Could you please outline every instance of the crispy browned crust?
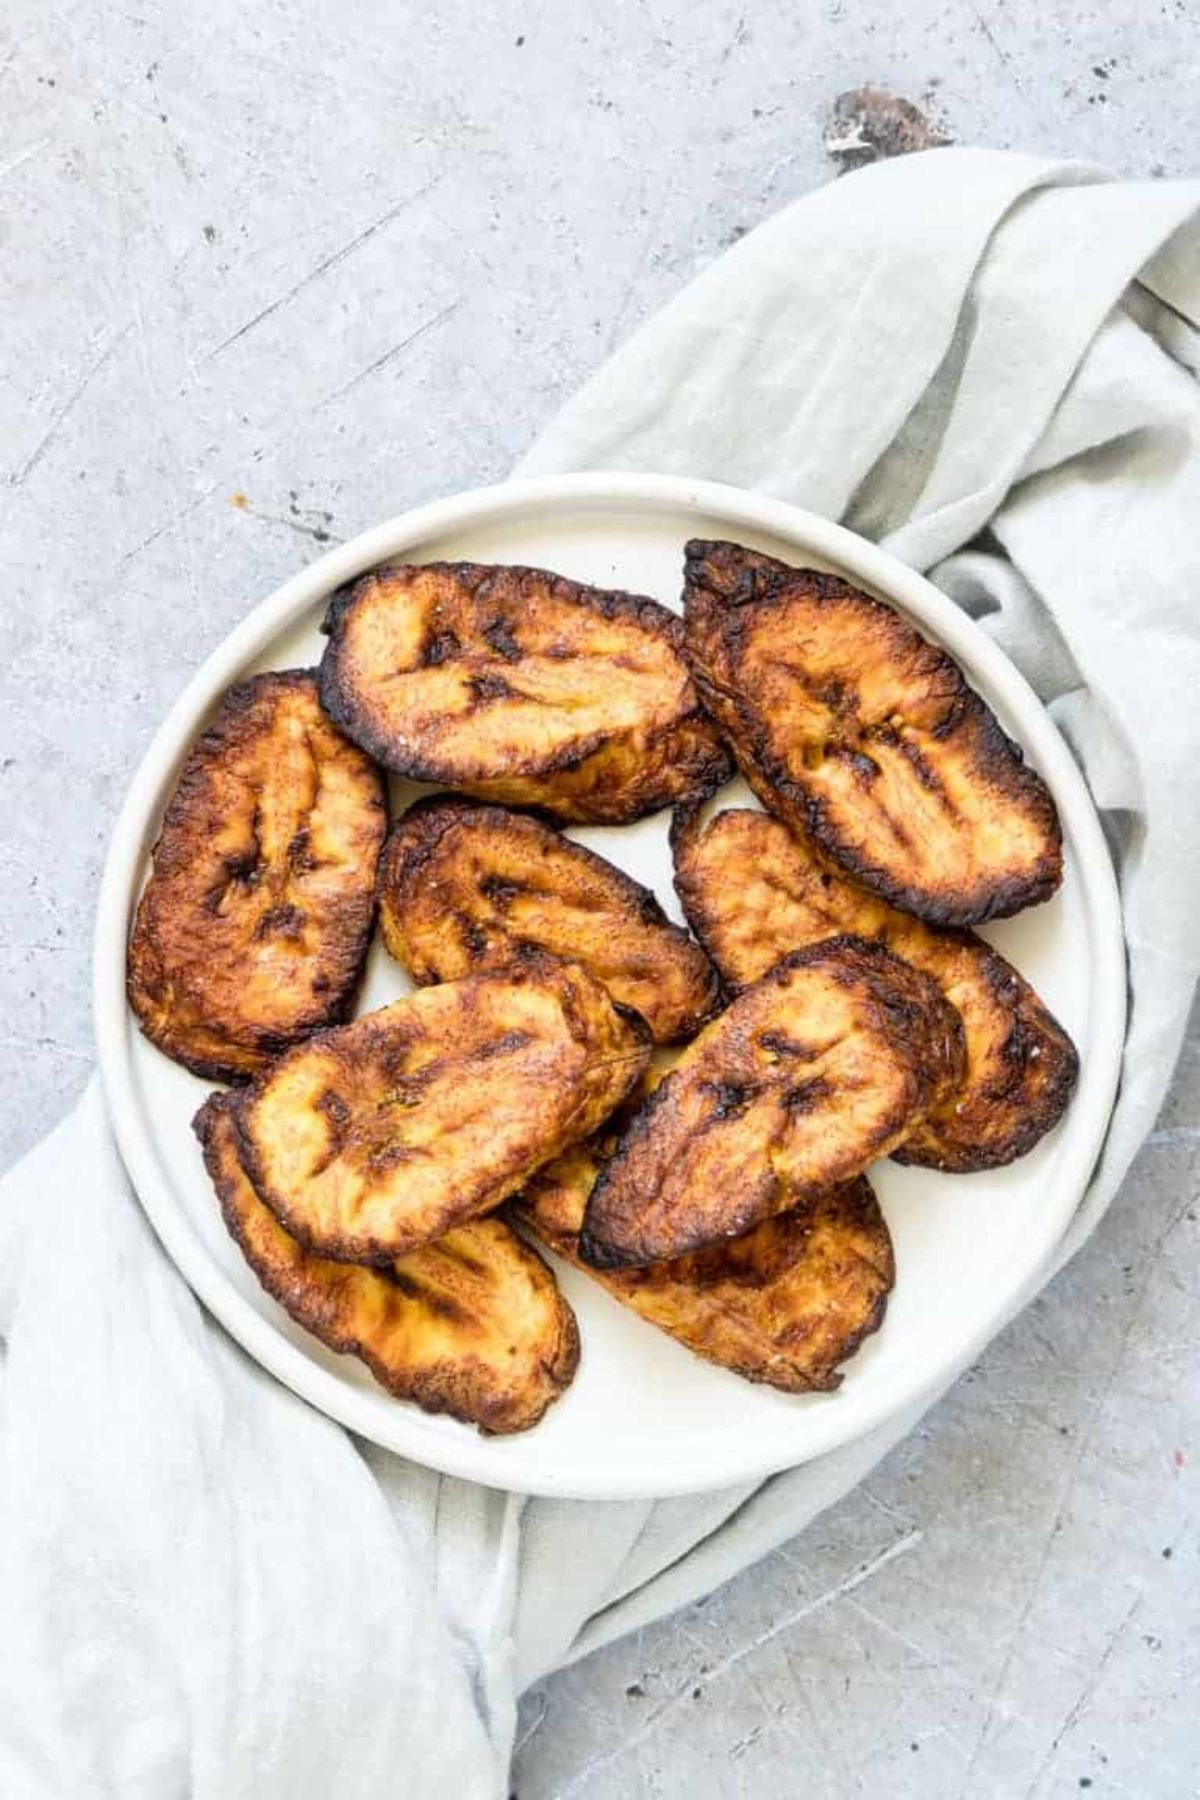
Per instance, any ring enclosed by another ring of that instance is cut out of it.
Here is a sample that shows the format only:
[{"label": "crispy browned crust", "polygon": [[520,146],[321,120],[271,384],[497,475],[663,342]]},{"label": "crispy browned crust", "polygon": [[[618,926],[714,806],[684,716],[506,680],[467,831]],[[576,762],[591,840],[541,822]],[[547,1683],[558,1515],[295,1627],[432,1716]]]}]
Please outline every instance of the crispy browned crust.
[{"label": "crispy browned crust", "polygon": [[247,1093],[236,1117],[243,1161],[260,1197],[301,1245],[333,1260],[384,1263],[497,1206],[547,1160],[597,1127],[625,1094],[649,1060],[648,1034],[641,1020],[618,1012],[606,992],[579,966],[531,951],[519,966],[430,987],[337,1029],[318,1034],[280,1059]]},{"label": "crispy browned crust", "polygon": [[941,931],[891,907],[821,862],[775,818],[732,807],[703,827],[697,814],[677,815],[671,836],[675,853],[675,885],[689,922],[734,992],[755,981],[789,952],[842,931],[876,941],[932,978],[962,1019],[967,1058],[962,1085],[932,1110],[892,1152],[897,1161],[964,1174],[1009,1163],[1029,1150],[1064,1116],[1079,1072],[1079,1057],[1067,1034],[1017,970],[972,931]]},{"label": "crispy browned crust", "polygon": [[730,764],[715,728],[704,712],[684,661],[682,621],[650,598],[589,587],[540,569],[463,563],[391,564],[371,571],[333,599],[324,627],[330,637],[320,671],[322,705],[343,730],[387,767],[413,779],[444,784],[485,800],[538,807],[565,821],[623,823],[706,790],[728,777]]},{"label": "crispy browned crust", "polygon": [[761,803],[857,881],[900,909],[935,924],[963,926],[1009,915],[1051,896],[1062,880],[1061,828],[1050,792],[948,654],[928,642],[894,610],[830,574],[795,568],[731,543],[692,541],[685,550],[686,652],[698,687]]},{"label": "crispy browned crust", "polygon": [[272,1057],[318,1028],[344,1019],[354,1002],[372,930],[376,864],[388,822],[382,773],[329,723],[319,707],[314,673],[289,670],[258,675],[229,689],[210,727],[191,749],[165,814],[149,877],[138,907],[128,949],[127,995],[143,1031],[159,1049],[197,1074],[216,1079],[243,1080],[265,1068]]},{"label": "crispy browned crust", "polygon": [[887,1155],[962,1076],[962,1025],[932,981],[876,944],[840,936],[793,953],[747,990],[683,1052],[675,1068],[637,1111],[614,1158],[602,1170],[589,1199],[579,1251],[593,1267],[610,1268],[670,1259],[745,1233],[760,1221],[856,1178],[874,1158]]},{"label": "crispy browned crust", "polygon": [[686,931],[670,922],[652,893],[599,856],[539,820],[504,809],[436,795],[413,806],[391,830],[379,867],[380,918],[386,947],[420,984],[457,979],[480,969],[502,967],[529,948],[542,949],[585,967],[619,1004],[634,1008],[647,1022],[655,1043],[669,1043],[691,1036],[719,1005],[720,985],[710,961]]},{"label": "crispy browned crust", "polygon": [[690,923],[734,992],[754,982],[790,951],[843,931],[877,941],[933,979],[963,1020],[967,1062],[962,1086],[946,1096],[892,1153],[897,1160],[959,1173],[1001,1166],[1027,1153],[1063,1116],[1078,1077],[1078,1056],[1069,1037],[1025,979],[1002,956],[973,933],[928,927],[850,882],[764,813],[730,808],[702,827],[697,812],[677,816],[672,831],[677,891]]},{"label": "crispy browned crust", "polygon": [[540,1170],[510,1206],[512,1215],[560,1257],[585,1271],[619,1300],[700,1356],[748,1379],[791,1393],[834,1390],[843,1380],[837,1370],[881,1324],[895,1276],[893,1248],[885,1220],[865,1177],[760,1223],[745,1236],[667,1262],[603,1272],[590,1268],[579,1252],[579,1238],[587,1203],[601,1167],[612,1157],[620,1141],[619,1114],[591,1138]]},{"label": "crispy browned crust", "polygon": [[580,1353],[576,1321],[548,1266],[499,1219],[479,1219],[379,1270],[325,1260],[300,1247],[258,1197],[241,1163],[235,1117],[240,1097],[214,1093],[193,1121],[227,1227],[262,1286],[291,1316],[330,1349],[359,1357],[385,1389],[431,1413],[445,1413],[490,1433],[513,1433],[531,1428],[572,1381]]}]

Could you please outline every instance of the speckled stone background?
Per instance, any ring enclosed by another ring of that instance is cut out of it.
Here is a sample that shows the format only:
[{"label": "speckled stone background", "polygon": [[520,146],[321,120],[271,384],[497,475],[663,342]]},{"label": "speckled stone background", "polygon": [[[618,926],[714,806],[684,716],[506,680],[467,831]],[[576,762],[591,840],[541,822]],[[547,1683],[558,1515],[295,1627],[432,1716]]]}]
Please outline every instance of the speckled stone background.
[{"label": "speckled stone background", "polygon": [[[1193,173],[1199,36],[1188,0],[1052,6],[1043,1],[651,0],[403,3],[9,0],[0,17],[0,545],[6,657],[0,731],[0,1163],[18,1154],[64,1110],[89,1069],[88,942],[99,867],[116,805],[154,726],[194,665],[244,611],[326,543],[424,498],[501,477],[543,422],[622,335],[740,232],[829,173],[824,137],[838,93],[871,81],[911,99],[954,139],[1069,153],[1132,175]],[[1070,1793],[1182,1800],[1200,1794],[1200,1603],[1195,1516],[1200,1353],[1197,1193],[1200,1029],[1155,1134],[1094,1243],[867,1484],[796,1543],[707,1601],[546,1683],[527,1698],[514,1785],[522,1800],[889,1795],[889,1800],[986,1800]]]}]

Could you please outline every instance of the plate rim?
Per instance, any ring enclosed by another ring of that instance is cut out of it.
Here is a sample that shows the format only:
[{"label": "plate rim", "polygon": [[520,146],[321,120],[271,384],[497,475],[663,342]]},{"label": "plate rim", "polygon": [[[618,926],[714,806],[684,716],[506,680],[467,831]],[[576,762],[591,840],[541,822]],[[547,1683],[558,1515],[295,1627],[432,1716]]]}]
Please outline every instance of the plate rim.
[{"label": "plate rim", "polygon": [[[93,1021],[103,1088],[116,1143],[137,1197],[163,1247],[201,1303],[250,1356],[297,1395],[359,1435],[433,1469],[503,1490],[579,1499],[665,1498],[759,1479],[846,1446],[949,1385],[1034,1291],[1070,1225],[1103,1147],[1120,1076],[1126,1013],[1125,944],[1117,882],[1092,797],[1070,751],[1032,688],[996,642],[923,575],[849,529],[778,498],[719,482],[640,472],[587,471],[514,480],[458,493],[402,512],[324,553],[256,604],[208,655],[184,686],[150,741],[127,789],[106,853],[93,936]],[[569,1470],[532,1480],[521,1468],[524,1433],[506,1439],[431,1431],[429,1417],[405,1402],[395,1401],[396,1431],[381,1428],[371,1394],[317,1364],[244,1297],[210,1254],[179,1206],[138,1102],[130,1054],[125,968],[129,916],[140,878],[145,824],[163,780],[195,737],[197,719],[275,636],[342,584],[373,565],[454,528],[562,506],[703,514],[796,543],[895,601],[968,669],[1018,725],[1019,739],[1051,784],[1074,848],[1096,954],[1086,1072],[1072,1103],[1072,1137],[1054,1173],[1072,1201],[1048,1210],[1023,1286],[983,1313],[957,1351],[839,1429],[837,1407],[808,1415],[810,1445],[786,1444],[774,1458],[757,1446],[709,1471],[698,1458],[631,1478],[621,1458],[608,1458],[581,1480]]]}]

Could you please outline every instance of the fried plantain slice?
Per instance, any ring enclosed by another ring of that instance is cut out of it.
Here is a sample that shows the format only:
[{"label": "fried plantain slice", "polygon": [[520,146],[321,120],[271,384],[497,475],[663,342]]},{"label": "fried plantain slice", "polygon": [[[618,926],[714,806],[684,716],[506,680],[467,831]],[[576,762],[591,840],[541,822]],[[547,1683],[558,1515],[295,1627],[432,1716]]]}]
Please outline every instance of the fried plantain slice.
[{"label": "fried plantain slice", "polygon": [[696,811],[677,816],[672,833],[677,889],[688,920],[734,992],[752,983],[790,951],[842,932],[877,941],[932,978],[961,1016],[967,1060],[962,1085],[946,1096],[892,1153],[896,1160],[962,1174],[1002,1166],[1027,1153],[1058,1122],[1069,1103],[1078,1075],[1078,1055],[1070,1038],[1030,985],[1005,958],[971,931],[931,928],[863,890],[826,865],[768,814],[729,808],[702,827]]},{"label": "fried plantain slice", "polygon": [[507,804],[540,807],[563,821],[624,823],[719,784],[731,771],[726,752],[702,707],[684,661],[682,620],[652,599],[589,587],[537,568],[434,563],[422,566],[387,565],[370,572],[333,599],[324,625],[330,639],[321,666],[321,703],[339,726],[387,767],[403,775]]},{"label": "fried plantain slice", "polygon": [[473,1221],[382,1269],[333,1262],[306,1251],[284,1229],[258,1197],[241,1163],[235,1117],[238,1097],[214,1093],[192,1121],[228,1229],[263,1288],[296,1320],[330,1349],[359,1357],[386,1390],[432,1413],[445,1413],[490,1433],[511,1433],[531,1428],[571,1382],[579,1361],[577,1321],[546,1264],[497,1218]]},{"label": "fried plantain slice", "polygon": [[756,1225],[747,1235],[673,1260],[604,1272],[589,1267],[580,1254],[579,1237],[588,1200],[601,1168],[611,1159],[621,1141],[616,1119],[538,1172],[509,1208],[514,1217],[564,1260],[586,1271],[616,1298],[700,1356],[746,1378],[791,1393],[834,1390],[843,1380],[837,1369],[882,1322],[895,1274],[893,1249],[886,1222],[865,1176]]},{"label": "fried plantain slice", "polygon": [[634,1008],[647,1022],[655,1043],[668,1043],[693,1035],[719,1004],[719,983],[711,962],[687,932],[669,921],[652,892],[597,855],[531,816],[437,795],[414,805],[392,829],[381,860],[379,878],[380,916],[386,947],[420,984],[456,979],[484,967],[502,967],[528,947],[540,948],[584,966],[619,1004]]},{"label": "fried plantain slice", "polygon": [[216,1079],[243,1080],[266,1067],[273,1056],[316,1029],[344,1018],[354,999],[370,939],[377,863],[387,824],[383,776],[362,752],[334,729],[319,707],[313,672],[287,671],[259,675],[228,690],[211,726],[191,749],[166,810],[128,948],[127,996],[144,1032],[159,1049],[197,1074]]},{"label": "fried plantain slice", "polygon": [[675,1068],[639,1109],[614,1157],[601,1172],[589,1199],[579,1252],[595,1268],[663,1261],[744,1233],[760,1221],[858,1176],[874,1158],[888,1154],[962,1077],[962,1025],[933,982],[877,944],[844,935],[792,953],[743,994],[684,1050]]},{"label": "fried plantain slice", "polygon": [[259,1195],[302,1246],[337,1260],[384,1263],[497,1206],[541,1164],[593,1130],[623,1097],[649,1059],[646,1028],[635,1016],[620,1015],[603,989],[580,967],[531,951],[519,967],[430,987],[339,1028],[321,1034],[284,1055],[248,1092],[237,1116],[243,1161]]},{"label": "fried plantain slice", "polygon": [[686,545],[685,606],[688,657],[701,695],[725,732],[739,765],[763,805],[856,880],[902,910],[938,925],[968,925],[1009,915],[1051,896],[1062,880],[1061,829],[1051,794],[948,654],[923,639],[896,611],[830,574],[794,568],[731,543],[694,541]]}]

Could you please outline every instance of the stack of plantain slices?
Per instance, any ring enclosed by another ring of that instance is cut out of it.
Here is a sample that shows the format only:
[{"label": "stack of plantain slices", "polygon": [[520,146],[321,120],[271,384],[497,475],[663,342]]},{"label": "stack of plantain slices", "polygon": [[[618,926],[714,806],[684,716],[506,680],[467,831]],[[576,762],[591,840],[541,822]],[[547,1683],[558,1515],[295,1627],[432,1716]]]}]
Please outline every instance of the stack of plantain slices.
[{"label": "stack of plantain slices", "polygon": [[[836,1388],[840,1367],[881,1323],[896,1273],[888,1227],[863,1171],[881,1155],[961,1173],[1020,1157],[1062,1116],[1078,1073],[1074,1046],[1026,981],[969,928],[1049,897],[1061,880],[1061,835],[1051,796],[953,662],[889,608],[837,579],[721,542],[686,548],[683,619],[648,598],[588,587],[542,570],[464,564],[384,565],[333,598],[320,670],[263,674],[230,690],[182,768],[130,935],[129,1000],[150,1041],[195,1073],[236,1085],[204,1102],[194,1124],[227,1227],[264,1289],[331,1350],[356,1354],[392,1394],[496,1433],[530,1428],[572,1381],[580,1354],[576,1320],[530,1236],[700,1357],[791,1394]],[[567,824],[624,824],[671,805],[676,888],[691,932],[670,921],[651,892],[560,829]],[[385,946],[417,985],[409,997],[353,1017],[377,908]],[[418,801],[387,831],[385,770],[449,790]],[[736,763],[765,810],[712,810]]]}]

